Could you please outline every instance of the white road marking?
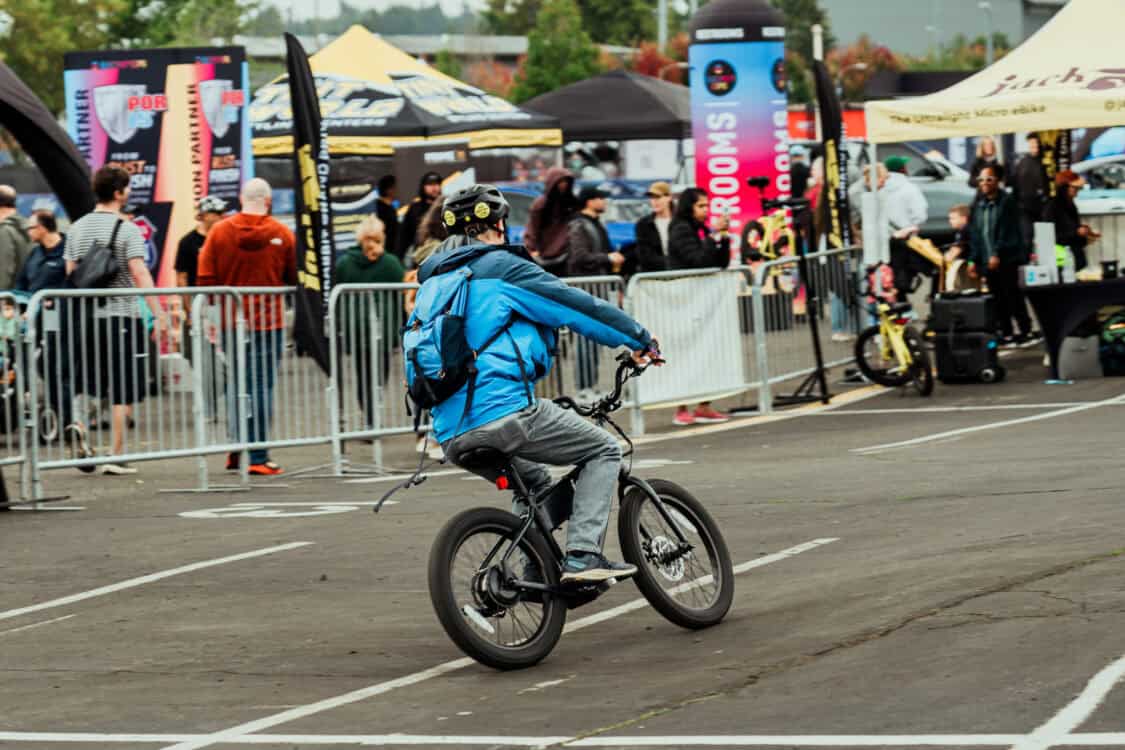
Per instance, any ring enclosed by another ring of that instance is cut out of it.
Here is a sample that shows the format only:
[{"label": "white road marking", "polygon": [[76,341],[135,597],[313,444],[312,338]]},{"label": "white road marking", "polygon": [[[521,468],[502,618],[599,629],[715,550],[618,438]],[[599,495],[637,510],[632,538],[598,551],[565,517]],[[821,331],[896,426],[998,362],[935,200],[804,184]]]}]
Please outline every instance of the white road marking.
[{"label": "white road marking", "polygon": [[[650,747],[711,747],[738,748],[762,746],[779,747],[920,747],[1011,746],[1026,739],[1026,735],[1010,734],[843,735],[766,735],[602,736],[579,739],[565,736],[548,736],[420,735],[398,734],[372,735],[328,735],[254,734],[228,739],[226,744],[249,745],[313,745],[381,747],[424,745],[489,746],[544,748],[554,745],[573,747],[645,748]],[[186,743],[205,740],[211,735],[187,734],[0,732],[0,742],[122,744],[152,744],[172,742]],[[1067,746],[1111,747],[1125,746],[1125,733],[1083,733],[1064,736]]]},{"label": "white road marking", "polygon": [[27,630],[62,621],[75,617],[75,614],[73,614],[64,616],[19,627],[7,630],[0,631],[0,636],[11,634]]},{"label": "white road marking", "polygon": [[[443,663],[428,669],[259,719],[216,732],[201,739],[194,739],[168,746],[167,750],[194,750],[219,744],[235,742],[244,737],[273,727],[390,692],[401,687],[407,687],[476,664],[470,657],[465,657]],[[736,566],[734,570],[738,573],[779,561],[838,540],[837,538],[824,538],[810,541]],[[641,598],[572,622],[566,627],[565,632],[573,632],[638,609],[649,606],[647,600]],[[700,579],[676,588],[686,590],[695,585],[705,585],[705,581]]]},{"label": "white road marking", "polygon": [[[808,416],[839,416],[939,413],[949,413],[1016,410],[1034,410],[1055,409],[1086,405],[1093,402],[1052,402],[1048,403],[1003,404],[989,405],[900,408],[868,409],[859,409],[849,410],[839,409],[811,412]],[[1125,401],[1121,403],[1111,405],[1125,405]]]},{"label": "white road marking", "polygon": [[547,688],[562,684],[574,678],[575,674],[568,677],[536,683],[536,684],[530,687],[524,689],[517,692],[517,694],[522,694],[538,692]]},{"label": "white road marking", "polygon": [[1125,394],[1101,401],[1084,403],[1080,405],[1030,416],[941,432],[902,441],[854,449],[851,452],[863,455],[869,455],[955,437],[963,435],[1049,419],[1125,402]]},{"label": "white road marking", "polygon": [[1088,683],[1080,695],[1048,721],[1019,742],[1012,745],[1013,750],[1040,750],[1056,745],[1072,744],[1070,733],[1088,719],[1101,704],[1118,682],[1125,678],[1125,655],[1097,673]]},{"label": "white road marking", "polygon": [[[307,517],[323,515],[331,515],[359,510],[362,506],[375,506],[377,501],[348,502],[344,501],[322,502],[244,502],[218,508],[198,509],[179,513],[179,517],[195,519],[250,518],[280,518]],[[399,502],[394,500],[388,500],[384,505],[393,505]]]},{"label": "white road marking", "polygon": [[150,583],[174,576],[224,564],[258,557],[298,548],[313,544],[313,542],[295,542],[220,558],[204,561],[123,581],[76,594],[25,607],[0,612],[0,621],[43,610],[73,603]]},{"label": "white road marking", "polygon": [[[411,477],[411,473],[394,475],[362,478],[341,480],[342,484],[364,484],[394,482],[402,482]],[[426,477],[432,478],[462,474],[467,473],[461,469],[444,469],[446,470],[427,471],[423,472]]]}]

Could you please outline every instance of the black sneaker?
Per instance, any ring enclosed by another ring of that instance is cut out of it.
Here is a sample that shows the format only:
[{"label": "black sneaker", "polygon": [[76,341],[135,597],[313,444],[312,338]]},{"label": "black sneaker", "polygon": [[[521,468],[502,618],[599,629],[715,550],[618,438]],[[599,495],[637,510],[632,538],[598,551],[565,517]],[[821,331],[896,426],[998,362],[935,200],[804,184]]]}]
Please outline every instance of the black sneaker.
[{"label": "black sneaker", "polygon": [[637,573],[637,568],[632,565],[610,561],[601,554],[588,552],[576,551],[568,553],[564,563],[561,583],[599,583],[613,578],[618,580],[630,577]]}]

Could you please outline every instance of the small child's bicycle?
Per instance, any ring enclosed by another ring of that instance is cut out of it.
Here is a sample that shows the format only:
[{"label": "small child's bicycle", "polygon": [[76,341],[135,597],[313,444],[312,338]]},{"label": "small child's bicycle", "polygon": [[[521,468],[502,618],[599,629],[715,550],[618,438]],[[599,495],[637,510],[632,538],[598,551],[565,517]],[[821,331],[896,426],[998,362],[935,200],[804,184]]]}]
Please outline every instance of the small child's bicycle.
[{"label": "small child's bicycle", "polygon": [[934,378],[930,359],[920,335],[910,324],[911,305],[907,303],[890,304],[881,301],[876,307],[879,322],[860,333],[855,345],[856,362],[863,375],[873,382],[889,387],[897,387],[912,383],[921,396],[929,396],[934,390]]}]

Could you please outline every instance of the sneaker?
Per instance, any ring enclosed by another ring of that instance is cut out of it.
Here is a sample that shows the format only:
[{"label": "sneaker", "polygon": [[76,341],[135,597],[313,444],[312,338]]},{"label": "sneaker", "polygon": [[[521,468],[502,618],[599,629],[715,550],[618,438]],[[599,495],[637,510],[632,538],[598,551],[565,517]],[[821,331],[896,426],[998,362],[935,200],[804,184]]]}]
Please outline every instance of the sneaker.
[{"label": "sneaker", "polygon": [[[64,437],[71,447],[72,457],[78,459],[94,457],[95,453],[89,445],[85,429],[78,423],[73,423],[64,428]],[[93,465],[79,466],[78,468],[81,472],[89,474],[94,472],[97,468]]]},{"label": "sneaker", "polygon": [[416,443],[416,452],[421,453],[426,451],[428,442],[426,438],[419,438]]},{"label": "sneaker", "polygon": [[699,406],[694,412],[693,419],[694,423],[721,423],[729,421],[730,417],[717,411],[710,407]]},{"label": "sneaker", "polygon": [[440,445],[435,444],[427,449],[427,456],[431,459],[440,461],[445,459],[445,455]]},{"label": "sneaker", "polygon": [[137,469],[130,466],[128,464],[119,462],[120,463],[108,463],[101,466],[101,473],[104,475],[116,475],[114,476],[130,475],[138,473]]},{"label": "sneaker", "polygon": [[677,409],[674,419],[674,424],[678,426],[689,426],[695,424],[695,418],[691,412],[685,408]]},{"label": "sneaker", "polygon": [[561,578],[561,583],[598,583],[613,579],[621,580],[637,574],[637,568],[632,565],[609,561],[602,555],[598,553],[576,551],[568,553],[563,566],[563,572]]},{"label": "sneaker", "polygon": [[267,461],[260,464],[251,464],[249,467],[249,474],[263,476],[274,476],[283,474],[284,470],[276,463],[272,461]]},{"label": "sneaker", "polygon": [[841,332],[831,334],[831,341],[837,343],[846,343],[852,341],[854,337],[849,334]]},{"label": "sneaker", "polygon": [[235,452],[227,453],[227,458],[225,467],[227,472],[235,472],[239,470],[240,463],[239,462],[239,453]]}]

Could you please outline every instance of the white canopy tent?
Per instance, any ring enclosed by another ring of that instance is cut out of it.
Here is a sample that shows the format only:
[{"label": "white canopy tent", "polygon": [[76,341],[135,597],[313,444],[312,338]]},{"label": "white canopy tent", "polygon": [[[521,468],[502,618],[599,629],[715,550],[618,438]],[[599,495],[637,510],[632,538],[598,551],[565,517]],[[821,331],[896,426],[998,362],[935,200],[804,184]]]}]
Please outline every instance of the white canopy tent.
[{"label": "white canopy tent", "polygon": [[867,138],[871,143],[881,143],[1026,131],[1125,125],[1125,50],[1121,42],[1125,19],[1125,0],[1071,0],[1045,26],[992,66],[945,90],[921,97],[868,103],[866,109]]}]

